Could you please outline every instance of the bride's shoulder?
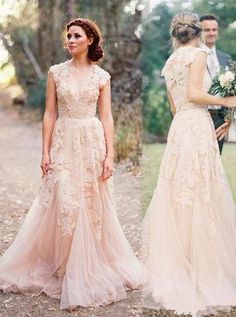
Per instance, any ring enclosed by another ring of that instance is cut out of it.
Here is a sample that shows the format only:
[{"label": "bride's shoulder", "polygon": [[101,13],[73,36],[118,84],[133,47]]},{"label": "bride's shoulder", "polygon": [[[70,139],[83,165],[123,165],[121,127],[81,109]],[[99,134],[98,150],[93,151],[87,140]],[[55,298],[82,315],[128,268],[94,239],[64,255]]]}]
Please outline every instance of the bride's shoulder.
[{"label": "bride's shoulder", "polygon": [[104,69],[101,67],[97,65],[94,65],[96,73],[101,77],[105,77],[103,76],[108,77],[110,78],[110,76],[109,72]]},{"label": "bride's shoulder", "polygon": [[209,53],[209,50],[205,49],[207,48],[199,47],[193,47],[192,50],[191,54],[189,54],[188,59],[187,58],[189,64],[191,64],[196,60],[197,56],[201,55],[201,54],[206,56],[206,58]]},{"label": "bride's shoulder", "polygon": [[52,65],[49,69],[49,72],[50,70],[53,74],[58,73],[59,73],[65,69],[67,64],[68,64],[68,59],[67,61]]},{"label": "bride's shoulder", "polygon": [[97,65],[94,65],[95,71],[97,74],[99,78],[100,83],[100,87],[104,86],[106,83],[111,77],[111,76],[108,71],[104,70],[104,69]]},{"label": "bride's shoulder", "polygon": [[68,63],[68,61],[66,61],[64,62],[52,65],[49,69],[48,73],[51,73],[54,80],[57,85],[62,79],[64,79],[66,76],[67,71],[63,71],[65,70]]},{"label": "bride's shoulder", "polygon": [[198,52],[203,52],[207,54],[209,54],[210,49],[203,47],[193,47],[193,51],[197,53]]},{"label": "bride's shoulder", "polygon": [[[209,52],[209,49],[205,48],[206,47],[202,47],[198,46],[200,47],[189,47],[189,55],[194,55],[194,56],[200,53],[200,52],[206,54],[206,56]],[[187,54],[188,56],[188,51]]]},{"label": "bride's shoulder", "polygon": [[184,46],[177,48],[170,56],[167,60],[163,68],[161,73],[164,78],[169,71],[172,75],[173,71],[173,68],[178,69],[184,69],[183,66],[187,66],[193,63],[197,55],[201,52],[203,52],[207,54],[209,53],[206,48],[199,47],[187,46]]},{"label": "bride's shoulder", "polygon": [[164,77],[167,75],[168,71],[170,71],[172,68],[172,66],[176,57],[176,52],[174,51],[169,57],[166,61],[161,71],[161,76]]},{"label": "bride's shoulder", "polygon": [[184,64],[187,65],[192,64],[195,60],[198,55],[204,53],[204,55],[207,55],[208,53],[207,49],[201,47],[197,47],[189,46],[188,47],[184,47],[181,51],[181,48],[179,51],[179,55],[182,59]]}]

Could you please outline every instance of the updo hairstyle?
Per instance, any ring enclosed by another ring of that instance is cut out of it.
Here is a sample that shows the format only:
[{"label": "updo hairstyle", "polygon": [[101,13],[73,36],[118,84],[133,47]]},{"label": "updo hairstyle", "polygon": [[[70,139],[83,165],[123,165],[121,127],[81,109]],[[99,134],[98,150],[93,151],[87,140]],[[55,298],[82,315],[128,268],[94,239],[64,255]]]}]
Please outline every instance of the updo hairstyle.
[{"label": "updo hairstyle", "polygon": [[99,28],[96,23],[88,19],[80,18],[70,21],[66,26],[66,32],[68,32],[71,26],[77,26],[81,27],[84,31],[87,37],[91,39],[92,37],[93,41],[92,43],[89,47],[88,54],[88,58],[93,62],[97,62],[104,56],[104,52],[102,47],[101,45],[102,37],[101,32]]},{"label": "updo hairstyle", "polygon": [[183,12],[178,14],[172,19],[171,26],[171,33],[170,31],[173,41],[173,46],[176,48],[181,45],[187,44],[187,43],[196,38],[200,37],[202,32],[202,28],[197,15],[193,13],[189,12]]}]

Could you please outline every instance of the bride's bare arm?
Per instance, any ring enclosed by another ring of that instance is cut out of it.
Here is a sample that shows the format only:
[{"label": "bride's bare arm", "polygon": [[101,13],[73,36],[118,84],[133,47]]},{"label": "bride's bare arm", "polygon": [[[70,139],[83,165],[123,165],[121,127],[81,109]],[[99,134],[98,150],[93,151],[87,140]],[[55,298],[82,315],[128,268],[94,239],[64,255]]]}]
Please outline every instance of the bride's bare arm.
[{"label": "bride's bare arm", "polygon": [[42,137],[42,158],[41,167],[44,175],[48,172],[50,161],[50,157],[49,153],[50,149],[52,135],[55,123],[57,116],[57,105],[56,88],[54,80],[51,73],[49,71],[48,76],[46,94],[46,101],[45,110],[43,118]]},{"label": "bride's bare arm", "polygon": [[176,111],[176,107],[175,107],[173,99],[169,91],[167,91],[167,97],[170,105],[170,109],[173,116],[175,115]]},{"label": "bride's bare arm", "polygon": [[111,108],[111,93],[110,80],[108,80],[104,87],[100,90],[100,95],[98,104],[99,114],[100,119],[104,129],[104,132],[106,144],[106,158],[104,163],[103,180],[105,180],[111,176],[112,174],[113,169],[114,149],[114,144],[113,146],[114,138],[114,126]]},{"label": "bride's bare arm", "polygon": [[207,55],[208,54],[203,51],[198,53],[194,61],[190,66],[189,80],[188,95],[188,100],[191,102],[201,105],[205,106],[206,105],[222,105],[226,107],[236,107],[236,97],[224,97],[224,98],[216,96],[213,96],[207,93],[202,90],[204,76],[206,68],[207,62]]}]

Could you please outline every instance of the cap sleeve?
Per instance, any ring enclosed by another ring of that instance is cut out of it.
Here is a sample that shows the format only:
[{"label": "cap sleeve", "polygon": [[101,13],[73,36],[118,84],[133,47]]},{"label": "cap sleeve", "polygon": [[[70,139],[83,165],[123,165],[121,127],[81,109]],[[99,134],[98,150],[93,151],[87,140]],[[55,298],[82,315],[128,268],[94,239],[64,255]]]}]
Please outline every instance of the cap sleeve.
[{"label": "cap sleeve", "polygon": [[167,60],[162,69],[161,73],[161,77],[165,77],[167,74],[170,68],[171,62],[172,64],[173,55],[171,55]]},{"label": "cap sleeve", "polygon": [[109,73],[103,69],[99,67],[98,66],[99,82],[99,88],[102,89],[106,84],[108,80],[110,80],[111,77]]},{"label": "cap sleeve", "polygon": [[161,71],[161,77],[165,77],[166,73],[166,64],[165,64]]},{"label": "cap sleeve", "polygon": [[56,84],[57,86],[59,82],[59,81],[62,77],[62,74],[66,67],[67,62],[63,62],[65,63],[61,63],[53,65],[49,68],[49,72],[51,73]]},{"label": "cap sleeve", "polygon": [[50,67],[48,72],[51,73],[54,80],[57,85],[58,83],[58,64],[57,64],[55,65],[54,65]]},{"label": "cap sleeve", "polygon": [[186,64],[189,65],[193,63],[198,55],[201,53],[205,53],[207,56],[209,52],[205,49],[201,48],[193,48],[193,50],[186,55]]}]

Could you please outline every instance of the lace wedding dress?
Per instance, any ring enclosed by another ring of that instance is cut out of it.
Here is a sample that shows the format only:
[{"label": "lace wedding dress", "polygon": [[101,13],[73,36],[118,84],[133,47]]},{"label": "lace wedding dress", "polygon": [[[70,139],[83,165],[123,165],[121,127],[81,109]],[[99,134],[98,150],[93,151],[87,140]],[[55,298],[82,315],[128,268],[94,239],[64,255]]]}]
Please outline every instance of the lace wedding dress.
[{"label": "lace wedding dress", "polygon": [[[146,264],[148,269],[149,281],[144,290],[145,305],[157,308],[163,307],[181,313],[190,313],[194,316],[201,315],[201,311],[207,310],[213,312],[215,308],[228,310],[230,305],[236,305],[236,208],[232,196],[223,168],[212,120],[206,108],[187,101],[187,92],[189,81],[189,67],[201,49],[188,46],[179,48],[174,52],[166,63],[163,72],[168,89],[174,101],[177,110],[170,129],[167,143],[160,169],[157,185],[143,223],[144,251],[146,251]],[[209,89],[210,82],[206,73],[203,85],[205,92]]]},{"label": "lace wedding dress", "polygon": [[58,104],[58,118],[55,125],[52,141],[51,152],[52,168],[42,182],[41,188],[14,242],[0,259],[0,289],[5,292],[9,291],[37,295],[43,292],[52,297],[61,299],[61,309],[77,306],[92,306],[103,305],[126,298],[126,288],[136,288],[143,284],[144,278],[142,265],[135,256],[124,235],[116,215],[112,197],[112,179],[102,182],[101,177],[106,151],[103,126],[95,116],[100,89],[110,77],[108,73],[94,64],[91,76],[81,84],[76,87],[78,91],[73,91],[70,76],[70,61],[50,67],[56,85]]}]

